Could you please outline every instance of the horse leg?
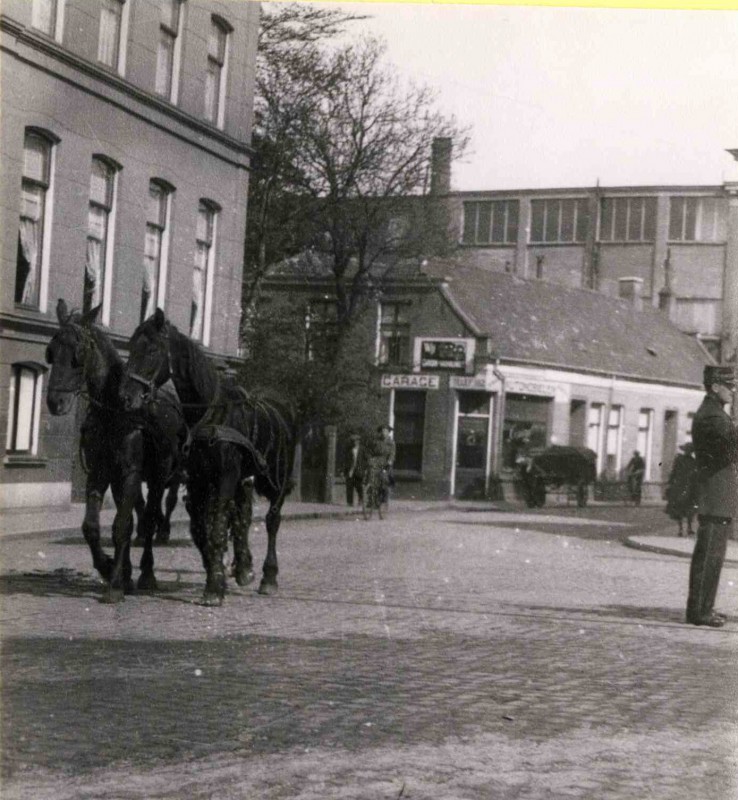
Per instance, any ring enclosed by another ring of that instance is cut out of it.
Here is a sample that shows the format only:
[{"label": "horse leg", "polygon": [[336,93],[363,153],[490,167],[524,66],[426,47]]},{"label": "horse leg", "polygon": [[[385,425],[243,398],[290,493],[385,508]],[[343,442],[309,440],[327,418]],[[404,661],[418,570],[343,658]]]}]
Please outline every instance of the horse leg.
[{"label": "horse leg", "polygon": [[148,486],[148,495],[144,517],[145,521],[144,530],[145,530],[144,547],[140,564],[140,574],[137,584],[137,588],[143,591],[157,591],[158,587],[154,572],[153,540],[157,525],[161,517],[161,505],[164,487],[160,482],[149,481]]},{"label": "horse leg", "polygon": [[109,581],[112,572],[113,560],[102,549],[100,537],[100,512],[105,492],[108,486],[108,479],[102,476],[98,470],[94,470],[87,476],[85,517],[82,526],[82,531],[91,553],[94,567],[105,581]]},{"label": "horse leg", "polygon": [[252,556],[248,542],[248,537],[253,515],[253,482],[249,480],[244,482],[240,482],[237,488],[232,510],[231,527],[233,538],[234,557],[232,572],[238,585],[244,587],[253,581],[254,577]]},{"label": "horse leg", "polygon": [[136,537],[133,544],[141,545],[144,542],[145,538],[144,518],[145,514],[146,502],[143,496],[142,488],[140,485],[137,495],[134,508],[137,520],[136,531]]},{"label": "horse leg", "polygon": [[277,579],[278,569],[276,546],[276,540],[281,521],[281,514],[282,498],[275,502],[271,502],[269,510],[266,516],[266,525],[268,537],[267,554],[263,566],[263,574],[258,593],[266,595],[275,593],[278,589]]},{"label": "horse leg", "polygon": [[103,599],[106,603],[118,603],[123,601],[125,593],[133,592],[132,571],[130,556],[131,537],[133,530],[133,511],[140,489],[141,479],[138,471],[132,470],[114,481],[112,487],[117,508],[112,528],[113,540],[115,551],[114,561],[107,592]]},{"label": "horse leg", "polygon": [[169,487],[166,496],[164,513],[160,520],[156,536],[156,540],[157,544],[166,544],[169,542],[171,527],[171,516],[177,504],[178,496],[179,480],[174,480]]},{"label": "horse leg", "polygon": [[211,486],[207,502],[206,521],[206,528],[203,560],[207,571],[206,584],[202,602],[205,606],[220,606],[223,602],[226,586],[225,572],[222,558],[227,550],[228,512],[229,500],[222,497],[217,487]]}]

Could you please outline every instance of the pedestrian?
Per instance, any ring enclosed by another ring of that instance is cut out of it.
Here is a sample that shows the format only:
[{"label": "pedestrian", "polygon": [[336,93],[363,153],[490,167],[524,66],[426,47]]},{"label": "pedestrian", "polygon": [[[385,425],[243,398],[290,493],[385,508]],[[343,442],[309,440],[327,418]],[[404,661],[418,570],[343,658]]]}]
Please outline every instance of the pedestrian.
[{"label": "pedestrian", "polygon": [[363,496],[362,481],[363,483],[363,473],[362,468],[363,458],[360,435],[352,433],[349,437],[344,459],[344,474],[346,490],[346,501],[348,506],[352,507],[354,504],[354,494],[355,491],[360,504]]},{"label": "pedestrian", "polygon": [[664,510],[671,519],[678,521],[680,538],[684,535],[683,528],[683,523],[686,519],[687,527],[687,536],[694,536],[693,523],[697,508],[697,480],[698,470],[697,463],[694,457],[694,449],[692,443],[685,443],[679,449],[683,452],[676,456],[669,475],[666,492],[667,505]]},{"label": "pedestrian", "polygon": [[628,463],[626,470],[626,478],[629,497],[632,502],[637,506],[641,504],[642,487],[645,471],[645,462],[637,449]]},{"label": "pedestrian", "polygon": [[371,442],[368,449],[368,454],[372,461],[380,470],[383,491],[387,492],[389,486],[394,486],[394,477],[393,472],[396,450],[390,426],[385,424],[378,427],[376,436]]},{"label": "pedestrian", "polygon": [[696,542],[691,561],[686,621],[691,624],[718,628],[725,624],[725,616],[714,612],[714,604],[733,520],[738,504],[738,429],[724,409],[725,405],[731,402],[736,387],[733,370],[731,366],[706,366],[704,372],[705,397],[693,419],[692,436],[699,473],[698,482],[698,528]]}]

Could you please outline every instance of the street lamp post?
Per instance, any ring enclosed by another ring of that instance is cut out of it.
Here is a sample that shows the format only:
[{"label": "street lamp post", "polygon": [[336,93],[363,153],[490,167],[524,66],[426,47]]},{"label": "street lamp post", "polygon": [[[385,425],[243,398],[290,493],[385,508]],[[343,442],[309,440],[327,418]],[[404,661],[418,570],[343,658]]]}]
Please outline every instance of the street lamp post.
[{"label": "street lamp post", "polygon": [[[725,186],[728,197],[727,244],[723,307],[725,340],[725,350],[723,354],[723,361],[732,363],[736,380],[738,380],[738,176],[732,180],[726,181]],[[738,424],[738,395],[734,394],[733,398],[732,413],[734,421]],[[726,150],[738,163],[738,148]]]}]

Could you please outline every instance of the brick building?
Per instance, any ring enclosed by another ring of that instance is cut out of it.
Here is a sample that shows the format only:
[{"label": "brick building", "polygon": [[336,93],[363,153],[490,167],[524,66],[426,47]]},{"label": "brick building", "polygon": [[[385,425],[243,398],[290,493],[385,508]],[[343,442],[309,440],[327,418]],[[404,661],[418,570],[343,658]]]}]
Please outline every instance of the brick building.
[{"label": "brick building", "polygon": [[[479,268],[461,250],[455,258],[426,262],[421,272],[385,281],[375,307],[364,321],[376,332],[374,353],[378,367],[377,386],[396,440],[398,492],[418,497],[483,496],[499,478],[507,495],[512,491],[517,455],[522,447],[539,448],[554,443],[588,446],[596,452],[599,476],[619,481],[632,452],[639,449],[646,461],[646,491],[658,497],[679,445],[690,439],[691,417],[702,399],[702,368],[712,357],[696,338],[685,335],[670,323],[665,312],[647,306],[636,296],[628,300]],[[331,280],[313,275],[305,279],[284,269],[265,283],[265,293],[287,297],[298,306],[323,305],[331,294]],[[320,335],[313,320],[311,335]]]},{"label": "brick building", "polygon": [[2,85],[2,223],[0,333],[0,421],[7,431],[0,480],[0,507],[69,502],[75,446],[75,419],[49,417],[44,405],[44,349],[57,324],[54,311],[59,296],[79,310],[102,304],[101,320],[122,347],[141,319],[159,305],[176,324],[218,355],[237,353],[255,65],[259,15],[258,3],[197,0],[4,0],[0,17]]}]

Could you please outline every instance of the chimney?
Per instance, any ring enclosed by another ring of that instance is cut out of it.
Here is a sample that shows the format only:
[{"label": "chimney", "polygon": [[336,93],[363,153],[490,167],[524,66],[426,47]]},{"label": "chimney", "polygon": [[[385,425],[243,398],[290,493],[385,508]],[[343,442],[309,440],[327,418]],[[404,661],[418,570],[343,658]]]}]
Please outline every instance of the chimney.
[{"label": "chimney", "polygon": [[659,292],[658,297],[658,307],[660,311],[664,312],[669,320],[673,321],[675,318],[676,304],[676,300],[671,290],[668,286],[664,286]]},{"label": "chimney", "polygon": [[636,311],[643,311],[642,289],[644,281],[640,278],[636,277],[624,277],[619,279],[619,296],[624,299],[629,300]]},{"label": "chimney", "polygon": [[431,162],[431,179],[430,194],[436,196],[450,193],[451,173],[452,139],[449,137],[435,137],[432,143]]}]

